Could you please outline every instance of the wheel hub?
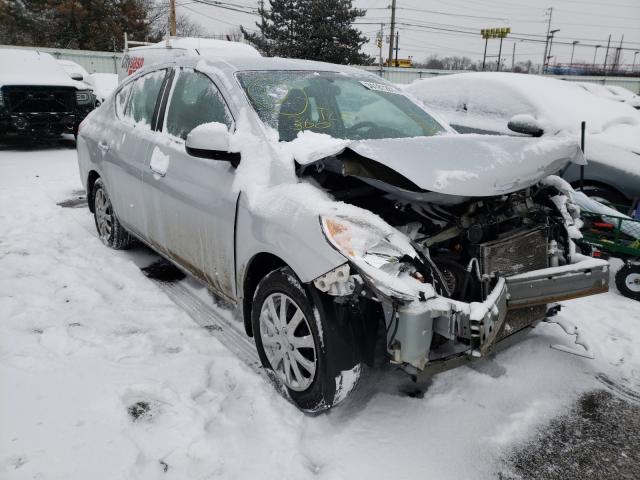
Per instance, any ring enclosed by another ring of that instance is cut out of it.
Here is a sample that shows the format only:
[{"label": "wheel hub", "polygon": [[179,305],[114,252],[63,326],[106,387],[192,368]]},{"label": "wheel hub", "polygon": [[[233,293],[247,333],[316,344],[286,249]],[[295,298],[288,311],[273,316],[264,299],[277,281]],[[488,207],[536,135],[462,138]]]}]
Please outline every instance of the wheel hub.
[{"label": "wheel hub", "polygon": [[638,273],[630,273],[625,279],[625,283],[629,289],[630,290],[634,292],[640,292],[640,274]]}]

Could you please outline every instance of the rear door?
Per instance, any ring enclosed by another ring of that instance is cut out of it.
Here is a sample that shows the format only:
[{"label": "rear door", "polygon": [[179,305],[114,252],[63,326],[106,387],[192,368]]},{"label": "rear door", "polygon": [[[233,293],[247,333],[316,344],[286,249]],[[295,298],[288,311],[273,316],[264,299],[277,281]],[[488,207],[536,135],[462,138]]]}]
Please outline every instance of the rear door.
[{"label": "rear door", "polygon": [[192,157],[186,153],[185,140],[192,129],[204,123],[219,122],[232,129],[234,122],[224,98],[214,82],[206,75],[188,68],[181,68],[176,71],[173,87],[168,98],[164,121],[158,128],[157,139],[150,153],[150,160],[144,176],[144,192],[149,218],[149,234],[154,245],[222,295],[230,299],[235,299],[234,234],[237,193],[232,192],[235,170],[228,162]]},{"label": "rear door", "polygon": [[167,70],[163,68],[140,77],[124,87],[116,96],[116,115],[118,119],[109,132],[105,132],[105,139],[99,143],[98,148],[104,152],[106,173],[108,180],[108,189],[117,215],[127,229],[144,239],[148,239],[148,226],[146,209],[144,204],[142,182],[152,138],[152,127],[157,119],[161,91],[166,82]]}]

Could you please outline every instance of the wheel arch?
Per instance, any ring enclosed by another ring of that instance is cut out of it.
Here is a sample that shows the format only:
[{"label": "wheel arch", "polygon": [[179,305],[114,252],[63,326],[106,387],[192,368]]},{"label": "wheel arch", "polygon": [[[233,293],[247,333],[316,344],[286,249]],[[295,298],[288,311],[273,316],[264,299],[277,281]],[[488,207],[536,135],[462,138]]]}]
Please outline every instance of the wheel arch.
[{"label": "wheel arch", "polygon": [[266,276],[269,272],[282,267],[287,267],[291,268],[286,262],[276,255],[266,252],[262,252],[253,256],[249,261],[246,266],[242,280],[242,311],[245,330],[248,336],[252,337],[253,333],[251,323],[251,313],[253,296],[260,280]]},{"label": "wheel arch", "polygon": [[101,176],[94,170],[88,172],[86,187],[87,200],[90,212],[94,214],[95,208],[93,198],[93,190],[95,183]]}]

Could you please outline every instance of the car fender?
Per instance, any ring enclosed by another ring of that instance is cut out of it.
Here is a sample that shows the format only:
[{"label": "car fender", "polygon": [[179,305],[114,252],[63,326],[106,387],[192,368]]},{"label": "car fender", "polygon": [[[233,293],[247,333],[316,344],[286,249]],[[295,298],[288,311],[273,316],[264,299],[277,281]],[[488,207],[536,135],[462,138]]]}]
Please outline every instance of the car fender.
[{"label": "car fender", "polygon": [[268,253],[280,259],[291,268],[303,283],[309,282],[346,262],[346,258],[330,245],[323,234],[318,214],[302,206],[291,205],[292,209],[280,215],[266,214],[259,208],[252,209],[247,201],[246,195],[242,193],[238,201],[235,228],[235,255],[237,288],[238,296],[242,297],[244,281],[247,268],[254,257],[261,253]]}]

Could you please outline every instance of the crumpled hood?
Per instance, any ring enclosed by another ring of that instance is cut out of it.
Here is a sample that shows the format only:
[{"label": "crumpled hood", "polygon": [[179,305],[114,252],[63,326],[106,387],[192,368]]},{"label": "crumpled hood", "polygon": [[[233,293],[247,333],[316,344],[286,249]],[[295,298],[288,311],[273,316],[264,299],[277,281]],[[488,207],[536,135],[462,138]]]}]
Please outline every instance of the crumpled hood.
[{"label": "crumpled hood", "polygon": [[408,179],[422,189],[440,193],[461,196],[491,196],[509,193],[533,185],[545,177],[558,172],[570,162],[586,164],[579,146],[571,137],[543,137],[539,138],[498,136],[470,134],[466,135],[452,134],[429,137],[353,141],[337,140],[327,141],[326,148],[316,148],[316,153],[309,155],[293,155],[300,164],[311,163],[330,153],[335,155],[347,148],[362,156],[389,167]]}]

